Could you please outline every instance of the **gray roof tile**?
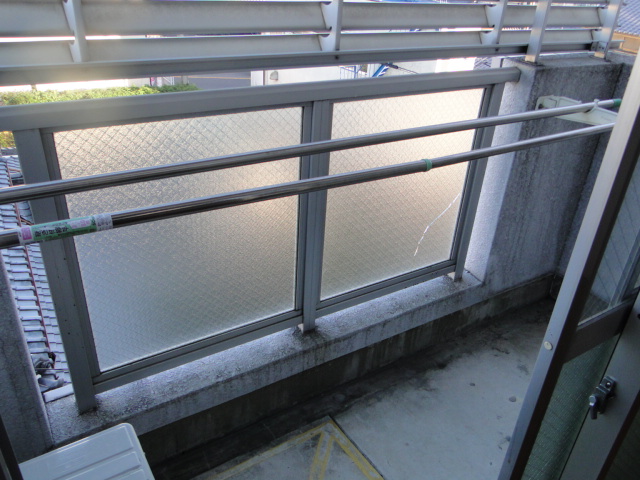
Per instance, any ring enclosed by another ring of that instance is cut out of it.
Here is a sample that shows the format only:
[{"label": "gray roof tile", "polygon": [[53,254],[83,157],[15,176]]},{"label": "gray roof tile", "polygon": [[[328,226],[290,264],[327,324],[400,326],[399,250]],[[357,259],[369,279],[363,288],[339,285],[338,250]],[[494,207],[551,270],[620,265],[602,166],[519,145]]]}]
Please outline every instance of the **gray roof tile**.
[{"label": "gray roof tile", "polygon": [[[66,357],[64,353],[41,252],[39,245],[33,244],[26,247],[15,247],[1,251],[12,287],[14,296],[30,351],[34,355],[46,353],[50,350],[57,356],[54,368],[68,383],[70,379]],[[0,187],[10,187],[9,169],[13,172],[19,169],[18,156],[0,156]],[[0,205],[0,229],[15,228],[20,225],[14,205]],[[33,222],[32,214],[27,202],[19,202],[20,217],[28,222]]]},{"label": "gray roof tile", "polygon": [[621,8],[619,19],[619,25],[615,32],[633,35],[640,36],[640,0],[626,0],[625,4]]}]

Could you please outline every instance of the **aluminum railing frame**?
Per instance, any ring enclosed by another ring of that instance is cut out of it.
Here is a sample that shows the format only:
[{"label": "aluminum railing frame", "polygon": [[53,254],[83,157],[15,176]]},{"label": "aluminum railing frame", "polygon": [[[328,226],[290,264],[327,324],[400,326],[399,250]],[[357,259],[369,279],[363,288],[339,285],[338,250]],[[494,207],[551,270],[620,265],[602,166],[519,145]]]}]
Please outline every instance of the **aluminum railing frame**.
[{"label": "aluminum railing frame", "polygon": [[[355,80],[249,88],[169,94],[163,98],[158,97],[94,100],[56,104],[9,107],[0,110],[0,128],[13,122],[22,129],[14,132],[19,153],[23,159],[23,173],[27,183],[37,183],[61,178],[56,159],[54,132],[113,125],[120,125],[286,107],[301,107],[303,114],[303,141],[328,138],[321,130],[330,117],[333,103],[365,99],[432,93],[473,88],[485,90],[483,104],[500,105],[501,84],[519,79],[519,69],[508,68],[364,80]],[[67,335],[63,338],[73,378],[76,401],[81,412],[96,407],[95,394],[111,389],[253,339],[302,323],[301,309],[312,307],[323,315],[454,271],[455,260],[449,260],[360,288],[340,296],[338,303],[327,305],[306,295],[311,288],[301,280],[313,275],[313,268],[299,260],[314,255],[321,260],[321,243],[312,243],[324,232],[312,224],[308,233],[302,230],[315,213],[310,210],[299,218],[297,279],[294,310],[194,342],[103,372],[98,363],[78,260],[73,239],[65,238],[58,242],[47,242],[42,245],[47,270],[56,281],[51,284],[60,320]],[[38,223],[69,218],[64,196],[32,200],[32,209]],[[320,174],[307,169],[318,164],[317,159],[328,153],[301,157],[301,178]],[[311,209],[316,199],[322,199],[322,191],[303,195],[299,204],[301,209],[308,204]],[[321,105],[329,107],[325,113],[310,121],[311,117],[322,110]],[[468,176],[467,185],[473,185],[475,180]],[[484,135],[482,142],[490,142],[490,136]],[[473,141],[473,148],[486,144]],[[481,112],[485,116],[488,110],[483,106]],[[318,206],[325,208],[319,200]]]},{"label": "aluminum railing frame", "polygon": [[[264,187],[180,202],[173,202],[168,204],[113,213],[114,228],[118,228],[161,219],[251,203],[343,186],[426,171],[429,165],[423,160],[403,164],[298,181],[280,185]],[[481,159],[491,156],[526,149],[559,141],[607,132],[614,128],[612,124],[590,127],[522,141],[448,156],[430,161],[432,168],[439,168],[467,161]],[[265,328],[247,333],[256,339],[266,332],[277,331],[283,324],[287,326],[296,321],[295,316],[288,320],[287,315],[278,316],[278,322],[255,322],[265,324]],[[101,384],[96,385],[99,392],[120,384],[119,377],[107,374]],[[0,233],[1,248],[8,248],[8,240],[13,240],[14,231]],[[220,345],[230,346],[242,343],[231,337],[227,340],[221,340]],[[197,353],[192,352],[180,360],[188,358]]]},{"label": "aluminum railing frame", "polygon": [[[206,340],[201,342],[197,342],[184,348],[180,348],[175,351],[168,352],[138,361],[133,364],[107,372],[100,372],[97,363],[87,357],[80,369],[86,373],[80,373],[80,377],[87,379],[85,381],[76,383],[75,378],[76,397],[80,409],[84,411],[95,407],[95,393],[107,390],[144,377],[152,373],[156,373],[171,367],[182,364],[188,361],[219,350],[243,343],[253,338],[257,338],[266,334],[280,330],[300,323],[301,319],[295,311],[285,314],[255,322],[254,324]],[[53,148],[53,146],[43,146],[42,141],[43,137],[52,138],[49,133],[48,136],[42,137],[38,130],[25,130],[19,133],[21,138],[18,152],[23,153],[30,158],[43,158],[37,161],[42,165],[46,164],[44,157],[47,150]],[[406,276],[406,280],[401,280],[401,285],[406,286],[415,284],[421,281],[451,272],[453,272],[454,267],[444,264],[435,266],[427,272],[417,276],[413,274]],[[488,83],[492,81],[498,82],[500,76],[505,77],[506,72],[480,72],[466,72],[471,79],[476,78],[476,80],[466,80],[460,84],[464,88],[475,88],[473,82],[477,82],[482,84],[482,79],[486,78]],[[439,74],[431,77],[436,78],[435,84],[428,80],[422,88],[432,88],[436,91],[442,91],[447,90],[444,86],[459,77],[462,79],[463,74]],[[59,259],[65,257],[73,262],[75,257],[71,239],[65,239],[61,242],[53,242],[48,244],[44,244],[42,248],[52,246],[62,243],[64,247],[55,247],[56,255]],[[359,83],[356,91],[365,98],[370,98],[374,96],[380,96],[393,95],[393,93],[381,92],[376,95],[369,93],[369,89],[374,89],[378,88],[386,82],[380,83],[377,87],[371,82],[365,82]],[[368,299],[367,295],[374,295],[379,290],[369,292],[359,297],[339,304],[328,304],[324,307],[320,306],[317,311],[321,311],[323,315],[339,309],[341,305],[345,304],[348,306],[349,302],[359,303],[363,298]],[[32,174],[37,173],[36,177],[26,175],[28,182],[39,182],[43,180],[42,173],[45,171],[41,168],[31,169]],[[399,79],[394,79],[394,84],[401,84],[403,92],[407,85],[413,85],[414,79],[404,77]],[[83,298],[83,291],[72,295],[81,305],[84,301]],[[91,333],[79,334],[84,327],[80,326],[74,335],[78,339],[78,335],[86,337]],[[397,279],[393,279],[395,283],[389,285],[390,291],[395,291],[398,287]],[[135,122],[151,121],[152,115],[144,118],[136,118]],[[34,204],[40,204],[40,202],[49,202],[51,199],[39,199],[34,201]],[[180,105],[181,111],[186,112],[192,107]],[[304,86],[297,87],[293,86],[292,91],[299,87],[301,95],[304,90]],[[534,112],[538,115],[544,116],[549,112]],[[309,198],[314,195],[321,195],[321,192],[309,194]],[[418,88],[413,86],[405,92],[410,94],[413,88]],[[302,139],[323,138],[310,136]],[[23,110],[35,111],[39,108],[32,108]],[[308,92],[298,98],[298,100],[303,99]],[[354,89],[359,81],[353,81]],[[347,87],[345,95],[351,95]],[[58,216],[55,218],[66,218],[63,212],[62,216]],[[183,98],[199,97],[199,95],[189,96]],[[67,274],[68,278],[73,278],[75,274],[71,273],[71,277]],[[105,121],[101,124],[109,124],[111,121]],[[144,101],[154,102],[155,98]],[[73,127],[57,129],[62,130],[70,129]],[[485,127],[485,130],[489,130],[493,127]],[[333,100],[329,100],[325,103],[330,104]],[[37,128],[37,123],[32,123],[33,126]],[[118,101],[114,101],[106,103],[118,103]],[[442,82],[436,79],[442,77]],[[427,90],[422,93],[427,93],[432,90]],[[171,115],[178,115],[177,111]],[[124,119],[121,123],[128,123]],[[45,122],[54,121],[45,119]],[[57,200],[56,204],[62,205]],[[341,98],[338,94],[335,98]],[[495,105],[493,111],[497,111]],[[360,85],[365,86],[364,90]],[[269,101],[276,101],[270,98]],[[165,109],[167,114],[170,111]],[[346,85],[351,85],[348,81]],[[313,175],[318,175],[316,171]],[[56,197],[59,201],[61,197]],[[479,145],[476,141],[475,146]],[[66,211],[63,209],[58,212]],[[88,384],[89,389],[85,388]],[[499,105],[499,99],[496,104]],[[44,119],[41,116],[39,120]],[[333,97],[327,96],[328,99]],[[22,123],[25,126],[29,125]],[[81,122],[84,120],[77,120]]]},{"label": "aluminum railing frame", "polygon": [[75,193],[160,179],[250,165],[296,157],[324,153],[449,133],[559,116],[575,113],[587,112],[597,106],[607,108],[617,106],[617,100],[611,100],[585,103],[579,105],[539,110],[515,114],[505,115],[402,130],[308,143],[239,154],[228,155],[174,164],[163,165],[62,180],[59,180],[0,189],[0,204],[43,198],[55,195]]},{"label": "aluminum railing frame", "polygon": [[[213,58],[176,58],[145,60],[97,61],[74,64],[30,65],[11,67],[0,67],[0,86],[114,79],[146,77],[150,76],[194,74],[212,72],[244,71],[274,69],[284,69],[329,66],[337,66],[381,62],[418,61],[468,57],[521,57],[527,53],[528,43],[504,43],[497,45],[471,45],[459,47],[444,47],[422,48],[417,47],[369,50],[342,50],[338,52],[327,52],[276,54],[260,56],[248,55]],[[590,52],[593,46],[592,42],[547,42],[542,47],[541,54],[547,54],[577,52]]]},{"label": "aluminum railing frame", "polygon": [[[60,38],[67,37],[73,41],[44,42],[23,44],[18,51],[8,54],[0,73],[0,85],[13,85],[115,78],[130,78],[228,70],[255,70],[411,60],[422,60],[476,56],[526,55],[535,62],[542,53],[582,51],[604,55],[610,47],[621,0],[587,2],[578,0],[557,6],[543,0],[536,7],[517,4],[509,5],[507,0],[482,3],[425,4],[361,3],[338,0],[327,2],[273,2],[270,11],[257,2],[157,2],[149,4],[82,2],[78,0],[0,5],[0,11],[7,18],[16,17],[16,22],[0,25],[0,34],[19,40],[25,37]],[[265,41],[277,41],[254,56],[253,40],[257,37],[242,32],[264,34]],[[299,39],[284,35],[281,42],[273,34],[282,32],[298,34]],[[119,35],[124,38],[106,40],[95,37],[106,34]],[[32,52],[36,59],[27,65],[20,62]],[[118,25],[114,20],[121,11],[125,17]],[[40,48],[47,48],[50,55],[37,54]],[[166,41],[171,43],[171,53],[166,53]],[[202,18],[217,18],[218,22],[206,22]],[[582,29],[586,35],[572,35]],[[6,45],[16,49],[15,41]],[[287,15],[278,15],[286,7]],[[360,42],[366,35],[368,44]]]}]

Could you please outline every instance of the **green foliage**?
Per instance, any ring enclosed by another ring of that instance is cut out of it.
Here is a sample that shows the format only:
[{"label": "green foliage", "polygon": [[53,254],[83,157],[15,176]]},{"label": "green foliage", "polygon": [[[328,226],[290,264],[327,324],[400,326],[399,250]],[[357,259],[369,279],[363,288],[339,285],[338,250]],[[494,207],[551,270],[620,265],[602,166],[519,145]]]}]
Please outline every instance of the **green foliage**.
[{"label": "green foliage", "polygon": [[0,148],[11,148],[15,147],[15,144],[12,132],[6,131],[0,131]]},{"label": "green foliage", "polygon": [[[10,92],[0,93],[0,105],[16,105],[90,99],[127,96],[178,92],[198,90],[195,85],[186,84],[184,85],[171,85],[159,87],[143,86],[138,87],[134,86],[130,87],[117,87],[102,89],[55,91],[51,90],[43,91]],[[15,144],[12,132],[5,131],[0,133],[0,148],[14,148]]]},{"label": "green foliage", "polygon": [[186,85],[173,85],[158,87],[145,86],[117,87],[102,89],[79,90],[57,91],[52,90],[42,91],[10,92],[0,93],[0,105],[14,105],[65,101],[127,96],[177,92],[198,90],[197,86],[188,84]]}]

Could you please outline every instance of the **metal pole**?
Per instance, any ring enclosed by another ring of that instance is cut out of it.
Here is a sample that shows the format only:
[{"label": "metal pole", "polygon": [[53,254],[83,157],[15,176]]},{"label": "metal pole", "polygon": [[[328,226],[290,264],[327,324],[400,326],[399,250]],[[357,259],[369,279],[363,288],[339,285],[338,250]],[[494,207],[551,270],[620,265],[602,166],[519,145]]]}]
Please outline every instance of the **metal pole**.
[{"label": "metal pole", "polygon": [[[20,65],[0,66],[0,86],[127,78],[134,78],[174,74],[179,75],[185,72],[198,73],[221,71],[239,71],[338,65],[347,65],[383,62],[389,61],[428,60],[476,56],[521,55],[526,53],[528,42],[508,44],[494,45],[433,46],[380,49],[303,52],[299,53],[278,53],[258,55],[228,55],[208,57],[148,59],[106,61],[95,61],[83,63],[59,63],[48,65]],[[549,52],[578,50],[589,51],[591,45],[580,42],[569,44],[545,44],[545,51]]]},{"label": "metal pole", "polygon": [[[468,173],[470,183],[462,203],[459,214],[460,222],[456,235],[457,241],[454,245],[456,266],[454,276],[454,280],[462,279],[474,224],[488,160],[488,159],[477,159],[469,168]],[[498,113],[501,105],[504,88],[504,84],[498,84],[488,89],[489,98],[486,107],[489,115]],[[486,148],[492,146],[495,128],[486,128],[476,133],[476,148]]]},{"label": "metal pole", "polygon": [[[596,106],[595,102],[583,104],[493,117],[482,118],[438,125],[336,139],[270,149],[246,153],[229,155],[173,164],[156,166],[96,175],[0,189],[0,204],[4,204],[56,195],[74,193],[152,180],[267,162],[306,155],[310,155],[418,138],[471,129],[480,128],[564,115],[572,113],[585,112]],[[613,107],[619,105],[619,100],[606,100],[597,102],[598,107]]]},{"label": "metal pole", "polygon": [[[108,216],[113,228],[122,227],[190,214],[236,206],[289,196],[312,192],[324,189],[345,186],[420,172],[477,159],[530,148],[558,141],[607,132],[613,128],[613,124],[596,126],[545,136],[504,145],[491,147],[447,156],[432,160],[420,160],[397,165],[374,168],[365,170],[308,179],[195,199],[121,211],[102,216],[101,220]],[[0,249],[20,245],[18,229],[0,232]],[[84,226],[78,232],[70,233],[64,236],[92,233]],[[25,228],[36,229],[43,226],[55,229],[57,222]]]},{"label": "metal pole", "polygon": [[547,24],[551,8],[552,0],[539,0],[537,6],[531,31],[529,43],[525,60],[528,62],[537,63],[539,56],[542,52],[543,46],[543,39]]},{"label": "metal pole", "polygon": [[623,0],[609,0],[607,7],[603,13],[602,9],[600,13],[602,20],[602,25],[600,29],[594,32],[594,41],[595,57],[606,58],[611,45],[611,42],[615,31],[618,26],[618,20]]}]

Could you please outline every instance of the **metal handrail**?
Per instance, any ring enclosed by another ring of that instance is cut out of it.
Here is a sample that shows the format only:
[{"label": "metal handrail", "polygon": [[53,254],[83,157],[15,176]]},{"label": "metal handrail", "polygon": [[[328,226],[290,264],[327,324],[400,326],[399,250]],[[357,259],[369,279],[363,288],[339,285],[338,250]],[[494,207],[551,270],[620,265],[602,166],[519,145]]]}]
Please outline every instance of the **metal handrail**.
[{"label": "metal handrail", "polygon": [[[194,199],[163,204],[86,217],[82,227],[77,229],[69,228],[69,220],[54,222],[0,232],[0,248],[7,248],[33,242],[25,241],[21,232],[25,229],[32,233],[39,231],[55,231],[59,226],[67,231],[46,236],[41,241],[89,233],[100,230],[95,228],[97,223],[107,221],[108,227],[103,229],[117,228],[190,214],[214,210],[328,189],[421,172],[450,165],[539,146],[554,142],[590,135],[604,133],[610,131],[614,124],[606,124],[549,135],[498,146],[490,147],[446,156],[431,160],[428,159],[352,172],[314,178]],[[86,227],[87,223],[92,223],[93,229]]]},{"label": "metal handrail", "polygon": [[53,196],[93,190],[153,180],[268,162],[306,155],[310,155],[418,138],[478,128],[488,127],[589,111],[595,107],[613,107],[619,105],[620,100],[612,99],[564,107],[553,108],[499,116],[481,118],[423,127],[307,143],[238,154],[234,154],[166,165],[147,167],[136,169],[19,186],[0,189],[0,204],[4,204]]}]

